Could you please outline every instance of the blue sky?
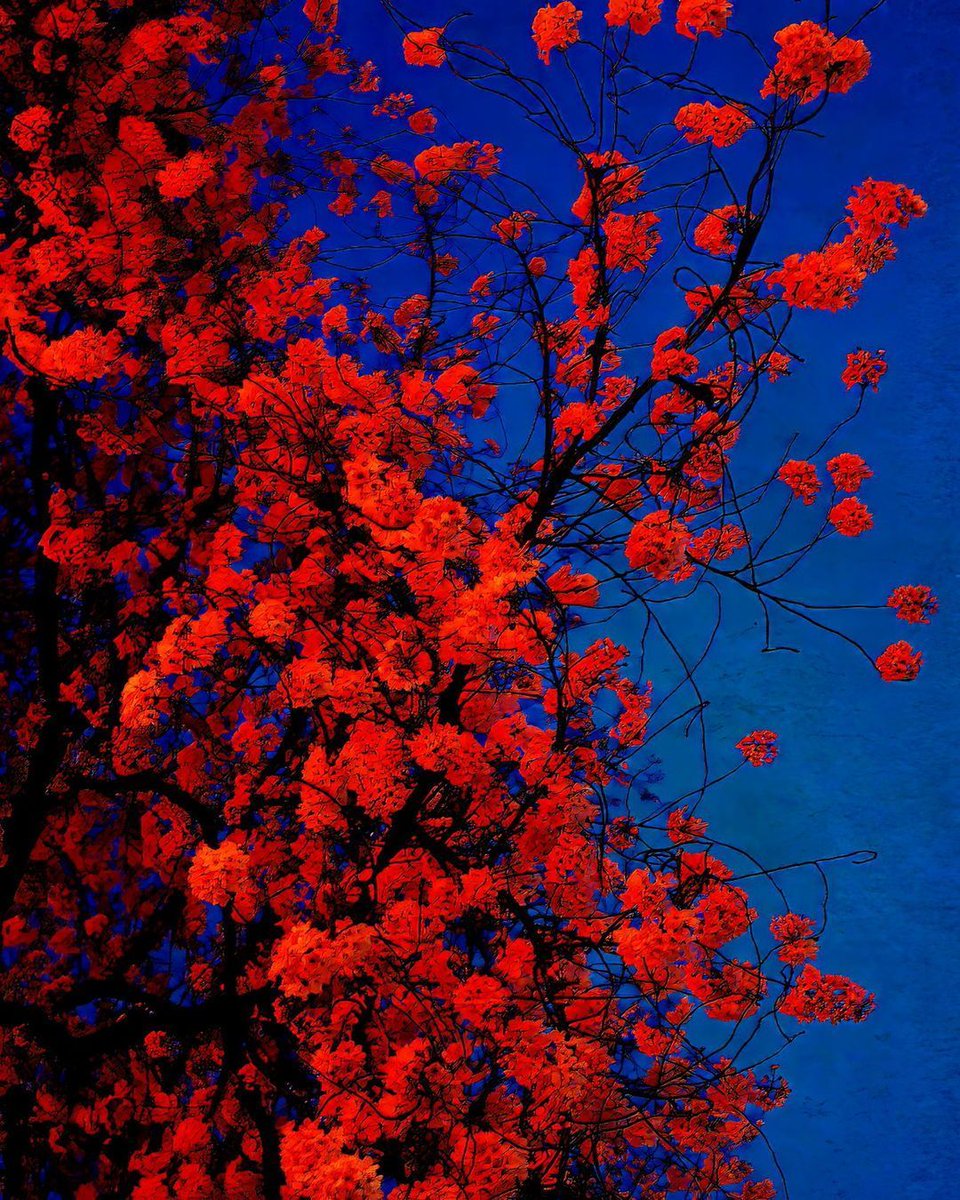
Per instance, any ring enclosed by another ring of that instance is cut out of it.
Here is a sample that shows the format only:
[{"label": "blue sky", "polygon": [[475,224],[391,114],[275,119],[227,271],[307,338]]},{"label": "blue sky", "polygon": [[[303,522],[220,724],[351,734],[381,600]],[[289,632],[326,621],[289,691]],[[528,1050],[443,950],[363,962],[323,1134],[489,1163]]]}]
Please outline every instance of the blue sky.
[{"label": "blue sky", "polygon": [[[702,679],[711,700],[707,727],[717,745],[730,745],[751,728],[770,727],[782,733],[782,755],[774,768],[739,772],[703,809],[717,834],[773,865],[867,848],[879,856],[868,865],[837,864],[830,874],[830,924],[821,956],[824,969],[846,972],[878,994],[878,1010],[865,1025],[813,1030],[780,1057],[794,1093],[786,1108],[766,1121],[794,1200],[919,1200],[948,1193],[960,1172],[960,1144],[951,1132],[958,1104],[960,958],[956,951],[960,841],[954,671],[957,660],[958,542],[954,496],[958,355],[951,300],[960,266],[955,60],[960,8],[950,0],[892,0],[859,31],[874,54],[870,77],[827,111],[824,140],[810,140],[783,165],[776,230],[789,249],[812,249],[840,210],[852,186],[868,176],[907,183],[928,199],[930,214],[899,237],[900,255],[866,290],[862,301],[846,314],[805,314],[791,330],[791,341],[808,361],[805,369],[776,389],[740,453],[778,456],[793,434],[829,428],[846,397],[837,379],[847,351],[859,345],[886,348],[890,372],[840,449],[862,453],[876,473],[863,489],[877,526],[857,542],[834,538],[803,570],[797,585],[810,600],[880,603],[898,583],[929,583],[941,598],[941,613],[930,627],[905,627],[883,613],[859,613],[847,626],[875,652],[903,635],[923,650],[927,664],[914,685],[883,685],[865,662],[807,628],[781,627],[798,654],[762,655],[757,611],[736,602]],[[504,110],[464,93],[445,72],[406,72],[399,60],[397,36],[373,0],[343,5],[348,43],[385,67],[389,87],[410,87],[421,102],[440,99],[468,136],[502,143],[507,167],[545,177],[553,166]],[[538,71],[527,41],[535,3],[488,3],[461,28],[505,46],[522,46],[530,73]],[[740,0],[736,18],[762,40],[783,23],[821,15],[823,4],[781,0]],[[679,794],[692,783],[698,760],[680,736],[657,745],[666,769],[662,794]],[[455,9],[443,0],[424,0],[415,13],[422,24],[442,23]],[[628,642],[635,631],[621,618],[612,634]],[[723,43],[713,48],[721,72]]]}]

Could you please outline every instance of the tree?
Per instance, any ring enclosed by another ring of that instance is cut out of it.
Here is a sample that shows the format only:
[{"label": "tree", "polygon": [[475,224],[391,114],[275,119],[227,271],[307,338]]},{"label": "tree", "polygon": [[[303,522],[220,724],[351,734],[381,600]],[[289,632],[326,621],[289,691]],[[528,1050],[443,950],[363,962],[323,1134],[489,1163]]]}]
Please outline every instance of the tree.
[{"label": "tree", "polygon": [[[2,222],[5,680],[0,1094],[4,1193],[19,1197],[291,1197],[414,1200],[775,1195],[741,1154],[788,1092],[763,1045],[796,1036],[796,1022],[863,1020],[873,1003],[864,987],[814,966],[822,922],[791,910],[775,871],[765,876],[781,906],[767,931],[744,884],[764,873],[713,838],[698,808],[715,782],[776,758],[777,733],[748,730],[694,796],[664,801],[651,793],[656,737],[705,726],[696,666],[672,639],[666,613],[743,589],[762,607],[770,649],[781,611],[830,631],[837,614],[791,597],[781,581],[827,537],[859,537],[873,520],[857,494],[871,468],[825,438],[802,459],[737,463],[735,445],[762,394],[798,364],[786,338],[794,311],[845,309],[894,252],[893,232],[925,209],[909,187],[866,179],[817,249],[778,247],[774,183],[782,156],[870,67],[858,21],[806,20],[776,32],[772,51],[736,30],[729,0],[610,0],[604,19],[565,2],[531,11],[530,40],[507,56],[472,39],[468,19],[428,27],[390,3],[381,10],[427,94],[441,71],[492,104],[511,104],[557,172],[541,182],[491,142],[467,137],[339,41],[335,0],[308,0],[301,11],[245,0],[11,2],[2,18]],[[852,349],[840,381],[860,404],[887,369],[882,352]],[[701,49],[714,38],[747,58],[741,95],[717,87]],[[928,586],[899,585],[888,603],[904,621],[925,622],[937,605]],[[874,660],[884,680],[913,679],[920,652],[897,640]],[[677,653],[678,683],[644,679],[644,650],[657,637]],[[606,627],[626,607],[638,632],[631,657]],[[645,124],[650,96],[677,99],[671,122]],[[654,71],[647,35],[674,57]]]}]

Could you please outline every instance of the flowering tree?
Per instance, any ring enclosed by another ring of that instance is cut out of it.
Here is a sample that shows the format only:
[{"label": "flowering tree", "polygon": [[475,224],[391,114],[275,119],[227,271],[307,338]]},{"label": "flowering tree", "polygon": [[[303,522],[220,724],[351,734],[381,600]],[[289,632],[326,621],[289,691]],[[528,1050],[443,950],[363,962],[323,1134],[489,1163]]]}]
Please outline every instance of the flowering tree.
[{"label": "flowering tree", "polygon": [[[616,0],[586,15],[566,0],[530,12],[530,36],[507,55],[474,39],[468,18],[429,27],[390,2],[368,16],[388,24],[423,90],[418,101],[339,39],[336,0],[285,9],[263,0],[11,1],[0,18],[4,168],[0,181],[5,611],[0,1105],[4,1194],[17,1197],[261,1197],[426,1200],[775,1195],[742,1154],[787,1093],[765,1047],[795,1036],[801,1022],[862,1020],[873,1004],[864,987],[814,966],[823,921],[792,911],[779,880],[711,837],[700,803],[716,781],[775,760],[777,733],[759,728],[703,757],[703,786],[678,800],[650,793],[656,738],[705,727],[697,666],[672,633],[693,599],[746,591],[761,608],[769,648],[781,613],[844,638],[854,667],[909,681],[922,659],[904,639],[877,654],[789,590],[788,575],[825,538],[862,536],[873,520],[858,494],[871,468],[830,430],[800,458],[738,461],[739,434],[797,361],[786,335],[794,311],[846,309],[895,252],[894,235],[925,207],[907,186],[869,179],[837,201],[837,223],[818,247],[779,246],[775,180],[785,150],[870,69],[859,21],[824,12],[755,41],[737,28],[730,0]],[[461,134],[430,99],[437,79],[513,112],[556,169],[549,182],[525,174],[523,151]],[[856,411],[887,370],[882,352],[852,348],[837,385]],[[901,620],[923,624],[937,606],[928,586],[899,585],[887,602]],[[710,74],[715,40],[743,58],[741,94],[729,95]],[[675,676],[647,682],[644,657],[656,641],[675,659]],[[770,886],[779,913],[761,924],[746,879]],[[630,651],[608,635],[624,611],[632,629]]]}]

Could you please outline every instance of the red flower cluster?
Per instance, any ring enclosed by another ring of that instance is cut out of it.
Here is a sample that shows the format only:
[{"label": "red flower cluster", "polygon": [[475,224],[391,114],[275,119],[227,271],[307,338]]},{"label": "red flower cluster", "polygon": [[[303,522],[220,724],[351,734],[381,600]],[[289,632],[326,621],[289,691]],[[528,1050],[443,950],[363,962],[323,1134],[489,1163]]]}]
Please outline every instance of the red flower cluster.
[{"label": "red flower cluster", "polygon": [[651,374],[654,379],[663,380],[672,375],[685,375],[695,373],[700,365],[696,356],[686,350],[687,330],[682,326],[675,326],[662,332],[656,339],[654,343],[651,367]]},{"label": "red flower cluster", "polygon": [[732,0],[679,0],[677,10],[676,31],[686,37],[695,38],[701,34],[708,33],[718,38],[725,30],[732,11]]},{"label": "red flower cluster", "polygon": [[410,32],[403,39],[403,53],[406,62],[412,65],[419,66],[439,67],[446,61],[446,52],[440,43],[444,30],[436,27]]},{"label": "red flower cluster", "polygon": [[598,254],[592,245],[585,245],[575,259],[569,260],[567,273],[571,284],[573,302],[579,324],[584,328],[595,328],[609,319],[609,306],[601,302],[601,292]]},{"label": "red flower cluster", "polygon": [[[476,140],[433,145],[434,116],[337,37],[337,0],[306,0],[296,38],[260,33],[263,5],[244,0],[8,0],[0,17],[0,77],[12,102],[0,219],[0,425],[0,508],[6,640],[0,648],[0,758],[17,762],[1,779],[0,1190],[13,1196],[375,1199],[478,1200],[531,1193],[770,1200],[738,1152],[787,1090],[704,1042],[704,1021],[768,1022],[781,1000],[800,1019],[859,1019],[867,1005],[849,981],[768,969],[769,939],[745,962],[758,916],[730,867],[705,850],[706,822],[686,810],[638,818],[648,737],[676,726],[673,680],[660,703],[626,672],[626,648],[586,637],[580,612],[672,579],[639,605],[681,602],[748,541],[753,514],[773,506],[763,488],[739,506],[727,462],[759,389],[791,367],[750,272],[684,284],[693,319],[655,337],[651,380],[645,361],[640,274],[663,236],[681,279],[693,255],[673,217],[690,211],[690,171],[657,170],[656,212],[634,212],[643,177],[631,155],[661,131],[629,126],[632,87],[620,89],[625,119],[567,148],[584,171],[571,193],[579,228],[553,221],[529,260],[528,177],[497,180],[497,147]],[[885,232],[919,210],[910,193],[870,181],[851,200],[850,250],[863,271],[886,254]],[[751,122],[741,108],[688,105],[688,140],[730,144]],[[730,255],[745,231],[740,206],[708,212],[693,237],[698,249]],[[816,951],[811,923],[789,912],[771,926],[783,962],[798,967]],[[577,40],[579,10],[561,2],[537,14],[542,57]],[[409,32],[401,52],[411,67],[441,67],[451,46],[440,27]],[[682,34],[719,34],[729,3],[679,0]],[[612,0],[608,24],[646,33],[661,17],[656,0]],[[530,94],[507,48],[484,62],[522,106]],[[901,588],[890,599],[901,618],[923,620],[936,604],[928,589]],[[772,763],[778,735],[757,729],[737,743],[745,764]],[[290,200],[309,184],[322,225],[296,237]],[[920,658],[903,642],[877,660],[884,677],[907,678]],[[866,477],[861,459],[842,454],[828,464],[836,483]],[[711,166],[668,127],[663,155]],[[787,481],[807,501],[813,464],[793,463]],[[477,426],[516,371],[527,376],[510,401]],[[626,35],[606,64],[630,79]]]},{"label": "red flower cluster", "polygon": [[736,204],[729,204],[713,210],[699,222],[694,231],[693,240],[696,247],[714,255],[725,255],[735,253],[736,247],[733,237],[742,233],[746,218],[742,208]]},{"label": "red flower cluster", "polygon": [[536,214],[529,211],[511,213],[509,217],[504,218],[494,224],[491,228],[500,241],[506,244],[517,240],[530,229],[530,225]]},{"label": "red flower cluster", "polygon": [[736,748],[741,752],[745,761],[756,767],[773,763],[779,752],[777,744],[778,734],[769,730],[757,730],[745,736],[736,744]]},{"label": "red flower cluster", "polygon": [[[747,536],[739,525],[726,524],[719,528],[709,528],[691,539],[688,549],[688,556],[699,563],[708,563],[712,561],[724,561],[748,544]],[[694,563],[691,563],[689,574],[693,573]]]},{"label": "red flower cluster", "polygon": [[795,966],[807,960],[815,958],[818,952],[817,941],[812,937],[815,927],[813,919],[794,913],[788,913],[771,920],[770,927],[773,937],[781,944],[778,955],[782,962]]},{"label": "red flower cluster", "polygon": [[828,311],[839,311],[853,304],[867,276],[867,269],[858,261],[854,247],[848,239],[805,254],[792,254],[786,257],[781,268],[768,276],[768,284],[780,284],[784,289],[784,299],[790,306]]},{"label": "red flower cluster", "polygon": [[855,537],[871,529],[873,525],[873,518],[866,506],[856,497],[850,496],[838,502],[830,510],[828,514],[828,520],[840,534],[846,537]]},{"label": "red flower cluster", "polygon": [[[900,185],[868,180],[855,190],[847,205],[851,230],[842,241],[831,243],[820,250],[786,257],[780,269],[767,275],[767,284],[783,286],[785,302],[795,307],[836,311],[853,305],[867,277],[881,269],[897,252],[887,229],[893,225],[906,226],[911,219],[925,215],[926,205],[917,194]],[[849,389],[859,378],[875,383],[883,371],[864,351],[850,357],[843,377]]]},{"label": "red flower cluster", "polygon": [[555,49],[564,51],[579,40],[579,23],[583,15],[570,0],[562,0],[556,5],[548,5],[539,9],[535,15],[532,26],[533,37],[538,51],[538,55],[545,64],[549,64],[551,51]]},{"label": "red flower cluster", "polygon": [[873,476],[873,472],[860,456],[852,453],[841,453],[828,460],[827,466],[836,490],[852,493],[859,489],[864,480]]},{"label": "red flower cluster", "polygon": [[871,386],[874,391],[878,391],[880,380],[887,371],[889,365],[885,362],[883,349],[873,352],[865,350],[858,350],[848,354],[846,367],[841,374],[841,379],[848,391],[855,386]]},{"label": "red flower cluster", "polygon": [[778,470],[778,478],[790,488],[795,497],[802,499],[804,505],[811,505],[814,501],[821,488],[821,482],[817,474],[814,464],[804,460],[789,460]]},{"label": "red flower cluster", "polygon": [[688,814],[686,807],[681,807],[671,812],[668,817],[667,824],[668,834],[674,844],[683,845],[703,838],[707,830],[707,821]]},{"label": "red flower cluster", "polygon": [[667,510],[659,510],[644,517],[634,525],[626,543],[625,551],[628,562],[636,569],[645,571],[655,579],[662,581],[668,579],[686,566],[686,551],[691,536],[685,524],[672,516]]},{"label": "red flower cluster", "polygon": [[863,1021],[874,1008],[874,997],[862,987],[841,976],[823,974],[809,962],[804,967],[792,988],[779,1006],[780,1014],[791,1016],[802,1022],[818,1021],[836,1024],[842,1021]]},{"label": "red flower cluster", "polygon": [[10,140],[27,154],[36,154],[44,147],[49,132],[52,118],[50,109],[42,105],[34,105],[14,116],[8,131]]},{"label": "red flower cluster", "polygon": [[566,564],[546,579],[546,585],[559,604],[566,606],[593,607],[599,602],[599,592],[597,578],[587,573],[573,573],[571,566]]},{"label": "red flower cluster", "polygon": [[624,271],[643,270],[654,255],[660,244],[661,238],[654,228],[660,221],[658,214],[648,212],[636,214],[613,213],[604,221],[603,230],[606,237],[607,265],[610,269],[618,269]]},{"label": "red flower cluster", "polygon": [[426,108],[412,113],[408,119],[408,124],[412,132],[419,135],[425,135],[435,131],[437,123],[436,117],[430,109]]},{"label": "red flower cluster", "polygon": [[810,102],[825,91],[844,93],[866,76],[870,65],[870,54],[862,41],[848,37],[839,38],[811,20],[788,25],[773,38],[780,48],[773,68],[763,84],[761,95],[765,97],[776,96],[782,99],[797,98],[801,104]]},{"label": "red flower cluster", "polygon": [[908,642],[901,640],[887,647],[877,658],[875,664],[883,680],[890,682],[901,681],[911,681],[918,676],[923,660],[921,652],[915,651]]},{"label": "red flower cluster", "polygon": [[929,623],[929,618],[937,613],[939,606],[938,601],[928,585],[903,585],[894,589],[887,601],[887,605],[895,609],[897,618],[910,623]]},{"label": "red flower cluster", "polygon": [[674,118],[675,127],[683,133],[688,142],[697,143],[709,141],[719,148],[729,147],[738,141],[753,125],[753,121],[744,110],[733,104],[715,105],[710,102],[684,104]]},{"label": "red flower cluster", "polygon": [[591,152],[584,155],[584,170],[587,176],[576,199],[571,207],[572,214],[585,224],[596,218],[606,217],[615,205],[622,206],[631,203],[642,195],[640,188],[643,178],[641,170],[627,160],[620,151],[603,153]]},{"label": "red flower cluster", "polygon": [[911,220],[925,216],[928,206],[919,194],[904,185],[868,178],[860,185],[855,187],[847,205],[849,214],[847,222],[856,237],[865,242],[876,242],[889,226],[896,225],[905,229]]},{"label": "red flower cluster", "polygon": [[331,33],[337,25],[339,5],[338,0],[305,0],[303,7],[304,14],[307,19],[319,33],[324,34]]},{"label": "red flower cluster", "polygon": [[606,22],[613,27],[620,27],[628,24],[632,33],[645,36],[661,19],[662,0],[609,0]]}]

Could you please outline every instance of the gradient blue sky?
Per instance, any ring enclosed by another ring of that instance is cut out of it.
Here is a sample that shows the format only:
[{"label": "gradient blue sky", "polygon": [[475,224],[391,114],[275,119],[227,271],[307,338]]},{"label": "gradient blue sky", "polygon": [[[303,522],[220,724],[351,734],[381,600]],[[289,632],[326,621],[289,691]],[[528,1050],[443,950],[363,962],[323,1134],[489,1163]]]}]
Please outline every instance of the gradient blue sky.
[{"label": "gradient blue sky", "polygon": [[[927,665],[914,685],[886,686],[859,660],[802,628],[781,630],[801,654],[761,655],[757,611],[736,604],[702,678],[711,700],[707,727],[718,744],[729,744],[757,725],[782,734],[782,756],[772,770],[743,772],[711,797],[705,810],[716,833],[772,865],[868,847],[879,855],[868,866],[838,864],[830,874],[830,925],[822,954],[823,968],[848,973],[878,994],[878,1011],[865,1025],[812,1030],[779,1059],[794,1095],[766,1124],[795,1200],[922,1200],[955,1194],[960,1171],[958,1059],[960,821],[955,743],[960,737],[955,701],[958,544],[954,498],[958,353],[952,304],[960,271],[956,61],[960,8],[953,0],[892,0],[860,31],[874,54],[869,79],[835,102],[822,125],[827,135],[784,164],[777,229],[791,248],[813,248],[855,184],[867,176],[906,182],[929,200],[930,214],[900,238],[900,257],[871,284],[857,307],[843,315],[805,315],[790,332],[809,365],[779,389],[745,451],[778,455],[794,432],[828,429],[845,397],[836,380],[847,350],[859,345],[886,347],[891,370],[842,447],[862,454],[876,471],[864,492],[877,528],[856,542],[833,538],[801,574],[802,594],[827,600],[882,602],[894,583],[930,583],[942,600],[941,614],[930,627],[906,628],[884,614],[863,614],[851,627],[875,653],[902,635],[924,650]],[[422,102],[440,97],[468,136],[497,140],[514,156],[525,151],[522,131],[493,106],[472,107],[445,72],[404,72],[395,33],[373,0],[343,4],[347,41],[385,68],[390,87],[409,86]],[[527,39],[536,2],[487,3],[467,24],[479,40]],[[792,0],[739,0],[736,16],[759,37],[792,20],[818,17],[823,5]],[[657,747],[665,759],[664,797],[692,784],[696,758],[680,738]],[[422,24],[441,23],[456,10],[447,0],[424,0],[415,13]],[[531,144],[524,171],[549,172]],[[633,631],[621,620],[613,635],[628,642]]]}]

